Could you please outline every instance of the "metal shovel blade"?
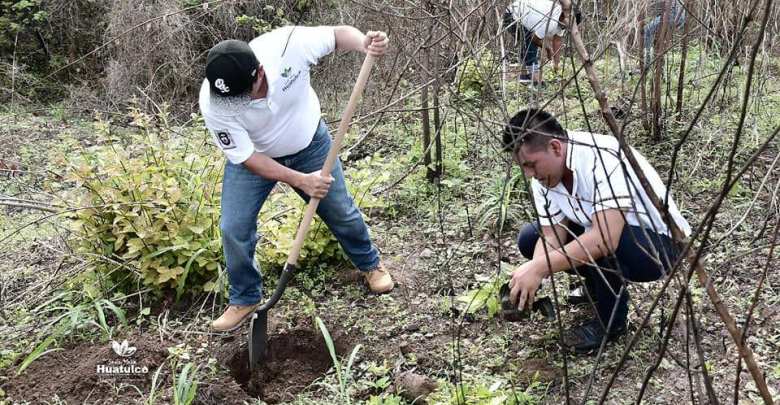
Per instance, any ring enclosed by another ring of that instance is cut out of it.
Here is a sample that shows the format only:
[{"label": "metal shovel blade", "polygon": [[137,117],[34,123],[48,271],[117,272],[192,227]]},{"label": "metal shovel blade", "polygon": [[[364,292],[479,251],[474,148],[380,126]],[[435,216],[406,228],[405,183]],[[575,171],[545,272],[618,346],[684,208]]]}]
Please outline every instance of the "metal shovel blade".
[{"label": "metal shovel blade", "polygon": [[268,314],[267,310],[262,310],[254,313],[250,319],[249,334],[249,342],[248,346],[249,352],[249,368],[252,372],[265,359],[267,352],[268,336],[267,334]]},{"label": "metal shovel blade", "polygon": [[273,295],[262,305],[256,309],[250,320],[249,331],[248,333],[249,365],[250,370],[254,370],[268,355],[268,311],[278,302],[286,288],[296,269],[294,264],[286,263],[283,269]]}]

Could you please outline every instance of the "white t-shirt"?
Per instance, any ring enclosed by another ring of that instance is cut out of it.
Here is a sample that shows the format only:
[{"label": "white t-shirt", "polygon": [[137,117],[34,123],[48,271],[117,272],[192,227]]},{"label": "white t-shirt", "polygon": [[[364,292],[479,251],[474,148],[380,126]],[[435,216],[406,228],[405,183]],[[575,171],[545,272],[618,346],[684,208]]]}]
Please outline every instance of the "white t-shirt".
[{"label": "white t-shirt", "polygon": [[200,89],[199,102],[201,112],[217,146],[221,148],[231,163],[238,164],[244,162],[254,151],[275,158],[299,152],[310,144],[321,117],[320,101],[310,84],[310,66],[316,64],[320,58],[335,51],[335,33],[333,27],[316,27],[286,26],[262,35],[249,42],[265,72],[268,83],[268,93],[265,99],[252,100],[249,110],[237,116],[221,116],[209,110],[209,83],[205,78]]},{"label": "white t-shirt", "polygon": [[[635,226],[642,226],[649,230],[670,236],[670,232],[662,217],[647,196],[630,164],[620,150],[618,141],[615,137],[585,132],[568,131],[569,141],[567,149],[566,165],[573,173],[572,194],[568,192],[562,182],[549,190],[535,179],[530,180],[535,204],[541,225],[550,226],[567,219],[582,226],[587,230],[592,227],[592,219],[595,212],[615,208],[624,211],[627,224]],[[662,199],[666,196],[666,188],[657,172],[641,154],[632,148],[633,153],[643,172],[657,196]],[[690,235],[691,229],[688,223],[682,216],[671,197],[668,206],[671,217],[686,236]]]},{"label": "white t-shirt", "polygon": [[563,30],[559,22],[562,11],[562,7],[556,2],[548,0],[517,0],[509,6],[511,12],[515,20],[520,22],[527,30],[532,31],[538,38],[542,39],[548,35],[563,35]]}]

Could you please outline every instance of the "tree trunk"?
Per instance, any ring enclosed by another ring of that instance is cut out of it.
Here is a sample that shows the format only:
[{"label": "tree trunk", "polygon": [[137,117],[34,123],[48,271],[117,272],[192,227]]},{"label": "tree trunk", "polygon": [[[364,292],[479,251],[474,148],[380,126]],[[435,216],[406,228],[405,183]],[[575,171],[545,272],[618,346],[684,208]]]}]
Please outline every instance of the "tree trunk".
[{"label": "tree trunk", "polygon": [[[442,139],[442,125],[440,117],[439,98],[439,91],[440,87],[437,79],[434,83],[433,92],[433,111],[434,129],[435,133],[434,137],[435,157],[435,178],[441,178],[443,172]],[[438,70],[436,70],[436,65],[434,62],[434,74],[437,74]]]},{"label": "tree trunk", "polygon": [[428,105],[429,107],[428,98],[428,91],[429,85],[424,85],[421,90],[421,109],[422,131],[422,140],[423,162],[426,168],[426,178],[431,181],[436,177],[432,167],[431,150],[431,139],[429,118]]},{"label": "tree trunk", "polygon": [[642,10],[639,14],[639,38],[640,60],[639,64],[640,76],[640,116],[642,125],[645,131],[650,131],[650,124],[648,118],[648,113],[646,81],[646,73],[647,67],[645,61],[645,39],[644,41],[645,25],[646,11]]},{"label": "tree trunk", "polygon": [[662,84],[661,82],[664,64],[664,57],[667,40],[667,31],[670,13],[671,1],[677,0],[664,0],[664,7],[661,20],[661,24],[654,40],[655,68],[653,86],[653,103],[652,107],[653,113],[653,140],[657,142],[662,139],[662,129],[661,92]]},{"label": "tree trunk", "polygon": [[[676,103],[676,107],[675,111],[677,116],[679,117],[682,108],[683,100],[683,92],[687,54],[689,40],[690,22],[690,9],[688,9],[686,19],[684,23],[684,28],[682,38],[680,66],[677,91]],[[690,0],[685,6],[691,6]]]},{"label": "tree trunk", "polygon": [[[421,90],[421,108],[422,130],[423,141],[422,145],[423,151],[423,162],[426,168],[426,177],[431,183],[437,177],[432,164],[431,143],[431,135],[429,113],[429,84],[425,84]],[[423,72],[431,72],[430,53],[430,46],[423,46],[421,50],[422,52],[422,63],[424,67]],[[429,11],[433,9],[429,1],[420,4],[421,8],[426,7]],[[434,21],[429,21],[428,31],[430,39],[432,33]],[[427,78],[423,73],[422,82],[427,82]]]}]

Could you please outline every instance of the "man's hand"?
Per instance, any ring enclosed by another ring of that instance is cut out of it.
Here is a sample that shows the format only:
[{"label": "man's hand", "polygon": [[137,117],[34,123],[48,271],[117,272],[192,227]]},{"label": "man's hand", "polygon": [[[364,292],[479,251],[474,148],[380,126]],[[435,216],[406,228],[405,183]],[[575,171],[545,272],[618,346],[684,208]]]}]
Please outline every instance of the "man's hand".
[{"label": "man's hand", "polygon": [[522,309],[527,306],[530,309],[535,299],[535,294],[539,287],[543,278],[543,268],[539,268],[536,261],[532,260],[520,266],[513,271],[509,284],[510,290],[510,301],[517,306],[517,308]]},{"label": "man's hand", "polygon": [[332,176],[324,177],[322,176],[321,171],[318,171],[306,174],[302,174],[295,187],[301,190],[306,194],[313,198],[322,199],[327,195],[329,188],[334,179]]},{"label": "man's hand", "polygon": [[368,31],[365,36],[364,40],[363,45],[367,53],[375,57],[379,57],[385,54],[387,48],[389,43],[389,40],[385,32],[379,31]]}]

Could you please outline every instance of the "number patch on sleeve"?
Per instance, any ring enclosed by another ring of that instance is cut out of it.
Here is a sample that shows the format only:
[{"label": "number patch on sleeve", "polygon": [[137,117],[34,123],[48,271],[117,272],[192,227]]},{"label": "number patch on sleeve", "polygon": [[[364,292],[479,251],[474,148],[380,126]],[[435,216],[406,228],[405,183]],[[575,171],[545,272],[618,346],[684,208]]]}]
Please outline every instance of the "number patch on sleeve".
[{"label": "number patch on sleeve", "polygon": [[224,150],[227,150],[236,148],[235,142],[232,136],[228,130],[216,130],[215,132],[217,139],[219,147]]}]

